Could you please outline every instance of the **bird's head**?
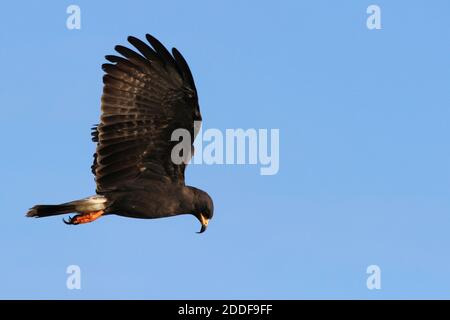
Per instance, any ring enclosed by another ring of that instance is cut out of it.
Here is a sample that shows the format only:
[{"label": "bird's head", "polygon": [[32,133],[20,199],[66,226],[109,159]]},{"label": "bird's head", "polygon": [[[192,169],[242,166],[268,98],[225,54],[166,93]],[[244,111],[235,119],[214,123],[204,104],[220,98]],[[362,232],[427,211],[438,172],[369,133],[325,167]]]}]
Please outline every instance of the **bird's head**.
[{"label": "bird's head", "polygon": [[207,228],[210,219],[212,219],[214,211],[214,207],[213,202],[210,196],[205,192],[196,188],[195,207],[195,212],[193,213],[201,223],[201,230],[197,233],[203,233]]}]

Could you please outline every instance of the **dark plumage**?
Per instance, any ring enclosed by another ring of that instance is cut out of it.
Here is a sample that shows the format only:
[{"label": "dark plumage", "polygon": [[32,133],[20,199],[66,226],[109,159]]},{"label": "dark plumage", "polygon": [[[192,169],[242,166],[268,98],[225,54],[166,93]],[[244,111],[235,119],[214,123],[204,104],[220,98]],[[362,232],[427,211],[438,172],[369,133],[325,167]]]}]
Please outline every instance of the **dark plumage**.
[{"label": "dark plumage", "polygon": [[97,143],[92,170],[95,176],[97,196],[53,206],[39,205],[30,209],[27,216],[40,217],[71,212],[82,213],[70,219],[67,223],[76,224],[93,221],[101,215],[112,214],[136,218],[154,218],[167,217],[182,214],[192,214],[198,218],[204,231],[213,214],[213,201],[207,193],[199,189],[185,185],[185,164],[175,164],[171,158],[171,150],[177,142],[171,140],[172,131],[182,128],[190,132],[193,141],[195,137],[194,121],[201,121],[197,92],[191,72],[183,56],[174,47],[171,53],[155,38],[147,33],[146,38],[151,47],[139,39],[129,36],[128,41],[137,49],[138,53],[123,46],[116,46],[115,50],[122,56],[110,55],[105,57],[109,62],[102,65],[105,74],[103,78],[104,84],[101,107],[102,112],[99,124],[92,129],[92,140]]}]

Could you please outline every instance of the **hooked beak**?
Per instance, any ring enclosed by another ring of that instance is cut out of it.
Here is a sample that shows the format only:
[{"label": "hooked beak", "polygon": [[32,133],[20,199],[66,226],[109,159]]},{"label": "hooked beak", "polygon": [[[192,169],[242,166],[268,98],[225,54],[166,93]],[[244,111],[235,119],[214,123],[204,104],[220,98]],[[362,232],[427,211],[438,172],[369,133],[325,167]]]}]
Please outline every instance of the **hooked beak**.
[{"label": "hooked beak", "polygon": [[202,232],[206,231],[209,221],[209,219],[208,219],[202,214],[200,214],[201,230],[198,232],[196,233],[204,233]]}]

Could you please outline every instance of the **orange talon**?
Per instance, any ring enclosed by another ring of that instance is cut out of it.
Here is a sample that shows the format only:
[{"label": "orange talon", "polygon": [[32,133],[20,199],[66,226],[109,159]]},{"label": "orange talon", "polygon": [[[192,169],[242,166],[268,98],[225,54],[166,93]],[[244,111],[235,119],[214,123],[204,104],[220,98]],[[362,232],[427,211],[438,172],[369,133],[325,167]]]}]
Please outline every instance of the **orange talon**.
[{"label": "orange talon", "polygon": [[103,215],[104,211],[102,210],[93,212],[90,213],[77,215],[70,219],[69,224],[81,224],[88,223],[94,221]]}]

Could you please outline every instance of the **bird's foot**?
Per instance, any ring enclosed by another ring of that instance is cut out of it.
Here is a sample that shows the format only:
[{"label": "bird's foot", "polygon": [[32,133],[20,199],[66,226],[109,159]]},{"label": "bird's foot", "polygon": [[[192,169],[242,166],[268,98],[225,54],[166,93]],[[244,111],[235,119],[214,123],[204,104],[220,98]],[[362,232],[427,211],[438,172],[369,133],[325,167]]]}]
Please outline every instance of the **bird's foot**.
[{"label": "bird's foot", "polygon": [[75,225],[87,223],[94,221],[103,215],[104,211],[100,210],[101,211],[89,212],[91,213],[77,215],[73,217],[69,217],[69,219],[67,222],[64,218],[63,221],[64,223],[70,225]]}]

